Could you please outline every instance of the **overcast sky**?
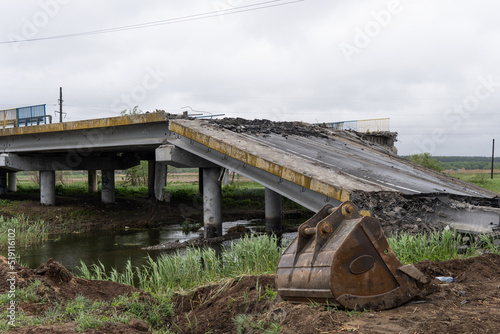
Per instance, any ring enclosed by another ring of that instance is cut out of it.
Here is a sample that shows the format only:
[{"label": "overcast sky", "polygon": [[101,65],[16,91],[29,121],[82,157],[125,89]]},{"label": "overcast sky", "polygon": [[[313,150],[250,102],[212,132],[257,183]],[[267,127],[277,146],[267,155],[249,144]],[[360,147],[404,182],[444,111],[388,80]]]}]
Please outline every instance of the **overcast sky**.
[{"label": "overcast sky", "polygon": [[436,155],[490,155],[492,139],[499,134],[500,114],[500,1],[435,0],[339,1],[335,0],[273,1],[213,0],[88,1],[77,0],[0,0],[0,109],[47,103],[47,111],[53,115],[58,106],[59,87],[63,87],[65,121],[115,116],[137,105],[143,111],[160,109],[179,114],[187,105],[194,110],[235,117],[314,122],[328,122],[389,117],[391,130],[399,133],[398,149],[401,155],[424,152]]}]

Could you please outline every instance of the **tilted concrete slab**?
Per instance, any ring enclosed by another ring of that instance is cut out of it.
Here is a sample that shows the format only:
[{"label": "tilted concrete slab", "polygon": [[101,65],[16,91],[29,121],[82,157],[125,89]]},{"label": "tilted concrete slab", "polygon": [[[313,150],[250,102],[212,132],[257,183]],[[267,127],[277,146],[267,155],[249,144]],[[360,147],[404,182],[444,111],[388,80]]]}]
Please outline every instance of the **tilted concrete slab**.
[{"label": "tilted concrete slab", "polygon": [[241,134],[219,128],[201,120],[179,120],[170,121],[170,130],[182,136],[244,163],[258,168],[276,176],[341,201],[349,198],[349,194],[356,191],[369,192],[392,191],[410,195],[417,194],[444,193],[464,196],[485,197],[491,198],[497,194],[453,178],[421,168],[392,155],[380,153],[366,145],[365,147],[332,138],[290,136],[281,136],[276,134],[256,135]]},{"label": "tilted concrete slab", "polygon": [[[174,134],[168,139],[171,143],[207,160],[238,172],[316,212],[326,204],[337,204],[361,193],[378,193],[391,192],[408,196],[441,195],[451,195],[475,198],[494,199],[497,194],[443,174],[426,169],[363,141],[354,141],[342,136],[337,136],[333,133],[329,136],[308,137],[293,135],[280,135],[272,133],[261,134],[235,133],[204,120],[194,120],[176,119],[170,121],[170,129]],[[485,233],[497,231],[500,225],[500,210],[496,208],[474,206],[474,210],[450,208],[447,212],[439,211],[442,216],[438,219],[422,212],[422,217],[438,221],[445,219],[447,225],[467,233]]]}]

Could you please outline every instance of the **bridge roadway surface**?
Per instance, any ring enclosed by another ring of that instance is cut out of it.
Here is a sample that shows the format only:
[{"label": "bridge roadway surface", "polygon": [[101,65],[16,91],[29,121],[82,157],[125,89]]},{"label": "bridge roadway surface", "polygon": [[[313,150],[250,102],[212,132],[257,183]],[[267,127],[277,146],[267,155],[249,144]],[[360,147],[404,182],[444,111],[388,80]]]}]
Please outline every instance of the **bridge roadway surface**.
[{"label": "bridge roadway surface", "polygon": [[[236,171],[287,197],[316,212],[327,203],[335,205],[350,198],[353,192],[376,192],[383,191],[396,192],[407,195],[428,194],[448,194],[492,199],[496,194],[441,174],[419,167],[387,152],[375,145],[332,133],[327,138],[312,136],[237,133],[212,124],[208,121],[183,118],[159,112],[145,114],[26,127],[4,129],[0,131],[0,169],[9,171],[30,170],[105,169],[111,160],[121,161],[124,167],[136,164],[141,160],[154,160],[166,148],[187,152],[184,156],[199,157],[199,167],[210,163]],[[163,162],[183,165],[181,161],[170,161],[163,158]],[[35,159],[38,163],[22,163],[27,160]],[[187,161],[186,166],[193,165]]]}]

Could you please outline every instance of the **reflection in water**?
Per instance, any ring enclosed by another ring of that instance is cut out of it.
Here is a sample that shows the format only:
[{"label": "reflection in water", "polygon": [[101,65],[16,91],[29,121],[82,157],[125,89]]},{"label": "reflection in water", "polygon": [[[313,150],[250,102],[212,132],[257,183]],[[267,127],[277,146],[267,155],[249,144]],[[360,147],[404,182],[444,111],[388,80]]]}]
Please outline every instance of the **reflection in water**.
[{"label": "reflection in water", "polygon": [[[82,261],[88,265],[101,262],[107,269],[114,268],[120,271],[124,267],[127,260],[131,259],[133,266],[142,266],[146,261],[148,255],[154,258],[168,251],[146,251],[141,248],[169,242],[182,242],[203,236],[203,231],[193,232],[186,234],[181,231],[180,225],[169,225],[159,229],[137,230],[132,229],[115,231],[111,234],[100,233],[80,234],[70,234],[54,236],[43,244],[27,250],[18,250],[21,263],[33,269],[52,258],[60,262],[69,269],[73,271]],[[226,233],[227,229],[237,225],[243,225],[255,232],[261,232],[264,228],[264,222],[260,220],[238,220],[240,221],[227,222],[223,223],[223,233]],[[227,242],[220,245],[211,246],[220,252],[222,248],[228,246],[231,242]],[[283,236],[291,240],[295,235],[288,233]]]}]

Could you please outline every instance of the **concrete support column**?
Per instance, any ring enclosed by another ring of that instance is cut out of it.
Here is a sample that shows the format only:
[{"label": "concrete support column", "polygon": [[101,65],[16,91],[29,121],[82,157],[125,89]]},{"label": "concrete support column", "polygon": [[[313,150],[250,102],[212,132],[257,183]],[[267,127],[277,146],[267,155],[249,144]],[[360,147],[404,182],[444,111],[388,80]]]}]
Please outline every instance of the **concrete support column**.
[{"label": "concrete support column", "polygon": [[211,238],[219,236],[222,236],[222,196],[221,183],[219,179],[221,168],[203,168],[203,202],[204,206],[203,210],[204,214],[203,216],[204,220],[204,238]]},{"label": "concrete support column", "polygon": [[98,185],[97,172],[96,170],[88,170],[88,192],[91,193],[97,193],[98,189]]},{"label": "concrete support column", "polygon": [[6,195],[7,193],[7,172],[2,170],[0,170],[0,195]]},{"label": "concrete support column", "polygon": [[55,171],[40,171],[40,200],[41,204],[46,205],[55,205]]},{"label": "concrete support column", "polygon": [[153,160],[149,160],[148,163],[148,198],[151,198],[155,196],[155,163],[157,163]]},{"label": "concrete support column", "polygon": [[16,172],[9,172],[8,175],[8,190],[11,192],[16,192],[17,190],[17,183]]},{"label": "concrete support column", "polygon": [[199,169],[199,176],[198,174],[199,180],[199,190],[198,194],[199,196],[203,196],[203,168],[199,168],[198,171]]},{"label": "concrete support column", "polygon": [[158,201],[163,201],[164,199],[164,188],[166,184],[167,172],[167,164],[163,162],[156,162],[155,165],[155,182],[154,186],[155,196]]},{"label": "concrete support column", "polygon": [[282,232],[282,198],[280,194],[268,188],[265,188],[265,228],[266,232]]},{"label": "concrete support column", "polygon": [[107,204],[116,202],[115,201],[115,171],[113,170],[102,170],[101,184],[102,184],[101,198],[103,203],[107,203]]}]

